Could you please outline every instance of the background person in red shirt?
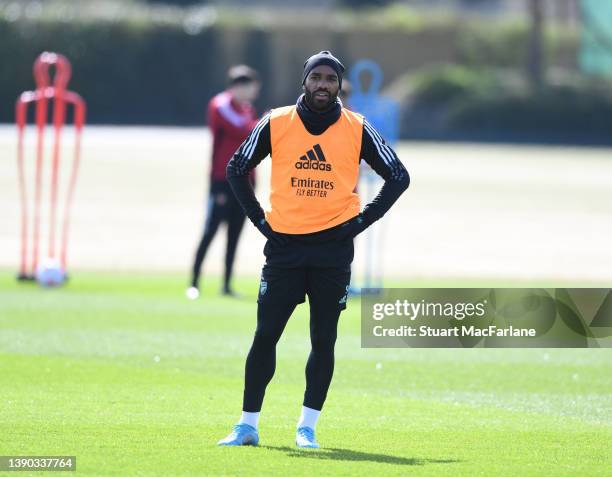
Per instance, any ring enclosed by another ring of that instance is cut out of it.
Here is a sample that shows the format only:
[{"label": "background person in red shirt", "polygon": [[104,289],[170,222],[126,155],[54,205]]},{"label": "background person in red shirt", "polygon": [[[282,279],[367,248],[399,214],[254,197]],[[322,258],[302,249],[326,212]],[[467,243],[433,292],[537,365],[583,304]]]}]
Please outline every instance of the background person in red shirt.
[{"label": "background person in red shirt", "polygon": [[[207,250],[222,222],[227,222],[227,242],[223,294],[234,295],[230,284],[236,249],[245,218],[243,210],[234,195],[226,179],[226,167],[233,155],[257,123],[257,115],[252,103],[258,96],[260,85],[256,71],[246,65],[238,65],[230,68],[228,72],[228,88],[214,97],[209,101],[207,113],[208,125],[213,136],[212,157],[210,176],[210,185],[206,220],[202,237],[197,249],[192,270],[191,283],[186,295],[191,299],[199,298],[199,285],[201,269]],[[254,174],[250,174],[250,179],[254,185]]]}]

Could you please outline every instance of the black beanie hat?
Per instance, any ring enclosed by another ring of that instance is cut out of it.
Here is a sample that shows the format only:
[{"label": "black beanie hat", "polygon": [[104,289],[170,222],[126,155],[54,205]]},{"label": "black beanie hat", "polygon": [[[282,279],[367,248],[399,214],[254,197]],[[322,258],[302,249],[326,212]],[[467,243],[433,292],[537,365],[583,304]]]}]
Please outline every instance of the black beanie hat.
[{"label": "black beanie hat", "polygon": [[337,73],[340,90],[342,86],[342,76],[345,70],[344,65],[328,51],[324,50],[310,57],[304,64],[304,68],[302,82],[304,85],[307,75],[316,67],[322,65],[330,66]]}]

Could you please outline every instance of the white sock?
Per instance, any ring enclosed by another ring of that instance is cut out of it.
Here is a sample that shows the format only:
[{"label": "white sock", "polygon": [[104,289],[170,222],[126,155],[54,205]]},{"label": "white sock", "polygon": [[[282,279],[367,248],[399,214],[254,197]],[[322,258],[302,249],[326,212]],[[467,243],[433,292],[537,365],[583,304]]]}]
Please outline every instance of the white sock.
[{"label": "white sock", "polygon": [[239,421],[239,424],[247,424],[255,428],[256,429],[258,429],[258,424],[260,416],[260,412],[247,412],[243,411],[241,417]]},{"label": "white sock", "polygon": [[298,428],[303,427],[309,427],[314,430],[318,419],[321,412],[320,410],[316,410],[305,406],[303,406],[300,418],[297,425]]}]

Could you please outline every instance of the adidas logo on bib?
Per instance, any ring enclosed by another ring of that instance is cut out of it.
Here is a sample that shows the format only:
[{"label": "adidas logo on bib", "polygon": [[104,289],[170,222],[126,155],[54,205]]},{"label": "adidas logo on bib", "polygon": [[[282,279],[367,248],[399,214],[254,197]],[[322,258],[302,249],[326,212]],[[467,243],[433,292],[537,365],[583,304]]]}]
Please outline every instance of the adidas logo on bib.
[{"label": "adidas logo on bib", "polygon": [[327,163],[325,156],[321,147],[318,143],[313,148],[307,151],[306,154],[302,155],[299,159],[295,164],[296,169],[314,170],[327,171],[331,171],[332,167],[331,164]]}]

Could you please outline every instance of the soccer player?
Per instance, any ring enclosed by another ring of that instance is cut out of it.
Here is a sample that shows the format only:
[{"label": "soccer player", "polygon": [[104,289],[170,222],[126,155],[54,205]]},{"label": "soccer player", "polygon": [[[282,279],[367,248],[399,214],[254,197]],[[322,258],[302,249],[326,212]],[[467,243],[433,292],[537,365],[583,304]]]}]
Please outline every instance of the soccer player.
[{"label": "soccer player", "polygon": [[[227,177],[234,192],[249,219],[267,239],[264,251],[266,261],[261,274],[255,335],[246,361],[242,416],[230,434],[218,445],[255,445],[259,443],[258,424],[265,391],[275,371],[276,345],[295,307],[309,297],[311,350],[306,366],[306,387],[301,415],[297,425],[296,446],[316,449],[315,427],[331,382],[334,366],[334,349],[340,313],[346,306],[350,275],[350,265],[354,256],[353,238],[385,214],[409,185],[409,175],[395,153],[372,126],[361,116],[343,107],[337,97],[342,85],[344,65],[327,50],[311,56],[305,63],[302,79],[303,93],[295,105],[274,109],[263,117],[234,155],[227,168]],[[377,197],[361,211],[359,198],[355,191],[361,159],[365,160],[385,181]],[[271,209],[264,213],[248,179],[250,172],[269,154],[272,162],[270,197]]]},{"label": "soccer player", "polygon": [[[188,298],[195,299],[199,297],[199,283],[202,264],[209,246],[222,222],[227,222],[227,242],[223,294],[232,296],[231,280],[234,260],[239,238],[245,219],[244,212],[232,192],[226,177],[226,167],[233,154],[258,122],[252,103],[258,95],[260,86],[257,73],[250,66],[238,65],[228,69],[228,88],[211,99],[207,110],[208,124],[213,136],[212,157],[207,215],[203,233],[193,263],[190,288],[186,292]],[[249,179],[254,185],[254,170],[249,175]]]}]

